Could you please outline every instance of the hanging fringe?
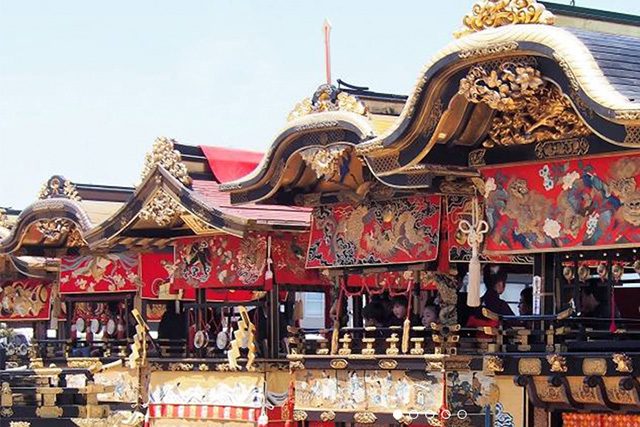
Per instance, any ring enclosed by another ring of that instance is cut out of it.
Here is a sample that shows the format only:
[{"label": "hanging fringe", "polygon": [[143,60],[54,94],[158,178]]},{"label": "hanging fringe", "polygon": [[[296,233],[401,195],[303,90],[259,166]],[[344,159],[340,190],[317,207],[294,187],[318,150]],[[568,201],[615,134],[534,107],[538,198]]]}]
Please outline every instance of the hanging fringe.
[{"label": "hanging fringe", "polygon": [[271,240],[271,236],[268,236],[267,241],[267,256],[266,263],[265,280],[264,291],[270,291],[273,286],[273,276],[272,267],[271,248],[272,244]]},{"label": "hanging fringe", "polygon": [[471,221],[464,220],[460,220],[459,227],[460,231],[467,235],[467,240],[472,249],[472,255],[469,266],[469,283],[467,297],[467,305],[471,307],[478,307],[480,304],[480,296],[481,268],[479,257],[479,249],[483,239],[484,235],[488,230],[488,223],[482,219],[482,214],[477,196],[474,196],[472,200],[471,213]]}]

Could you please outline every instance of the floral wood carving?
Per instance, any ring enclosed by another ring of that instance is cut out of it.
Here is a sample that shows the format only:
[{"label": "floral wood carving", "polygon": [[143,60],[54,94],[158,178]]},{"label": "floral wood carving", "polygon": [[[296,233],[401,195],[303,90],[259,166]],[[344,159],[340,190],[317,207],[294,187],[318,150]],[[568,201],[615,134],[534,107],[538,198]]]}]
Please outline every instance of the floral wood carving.
[{"label": "floral wood carving", "polygon": [[375,414],[371,412],[359,412],[354,414],[354,421],[361,424],[373,424],[376,422],[377,418]]},{"label": "floral wood carving", "polygon": [[341,161],[344,157],[346,146],[337,146],[339,147],[317,148],[314,147],[303,150],[300,154],[306,165],[314,171],[318,179],[326,178],[327,179],[332,177],[339,172]]},{"label": "floral wood carving", "polygon": [[551,354],[547,356],[547,360],[550,366],[551,372],[560,372],[562,373],[567,372],[568,369],[566,363],[566,357],[556,354]]},{"label": "floral wood carving", "polygon": [[481,31],[488,28],[493,28],[513,24],[544,24],[551,25],[555,22],[553,14],[535,0],[480,0],[474,4],[472,11],[463,18],[463,28],[453,34],[458,38],[470,33]]},{"label": "floral wood carving", "polygon": [[484,147],[491,147],[497,144],[503,146],[520,145],[580,137],[589,135],[590,131],[573,109],[569,101],[556,86],[543,79],[534,58],[518,58],[499,63],[491,62],[472,67],[468,73],[460,82],[459,93],[472,103],[484,103],[497,111],[488,134],[488,138],[484,143]]},{"label": "floral wood carving", "polygon": [[309,114],[330,111],[345,111],[367,116],[367,110],[365,105],[354,96],[342,91],[331,85],[324,84],[319,87],[311,98],[306,98],[299,102],[288,115],[288,121],[290,121]]},{"label": "floral wood carving", "polygon": [[628,355],[621,353],[617,353],[613,355],[613,361],[616,366],[616,372],[625,373],[631,373],[633,370],[633,366],[632,359]]},{"label": "floral wood carving", "polygon": [[76,201],[81,201],[81,199],[74,184],[70,181],[59,175],[53,175],[47,182],[43,184],[39,193],[39,199],[60,198],[65,198]]},{"label": "floral wood carving", "polygon": [[163,227],[167,226],[176,220],[185,210],[179,202],[178,202],[163,190],[158,190],[141,210],[140,215],[143,219],[154,222],[159,226]]},{"label": "floral wood carving", "polygon": [[3,228],[10,229],[14,226],[14,222],[9,219],[5,209],[0,208],[0,228]]},{"label": "floral wood carving", "polygon": [[183,185],[191,185],[191,178],[188,174],[188,170],[186,166],[182,161],[180,153],[174,149],[175,140],[164,137],[160,137],[155,140],[152,151],[145,156],[145,162],[141,178],[143,180],[154,170],[157,165],[161,166],[165,169],[174,177],[179,180]]}]

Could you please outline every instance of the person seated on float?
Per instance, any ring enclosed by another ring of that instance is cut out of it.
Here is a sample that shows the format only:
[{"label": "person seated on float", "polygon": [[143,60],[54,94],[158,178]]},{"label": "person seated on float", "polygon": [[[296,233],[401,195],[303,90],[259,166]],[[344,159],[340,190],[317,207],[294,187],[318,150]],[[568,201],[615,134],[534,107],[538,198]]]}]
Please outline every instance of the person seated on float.
[{"label": "person seated on float", "polygon": [[[609,288],[603,284],[600,284],[600,279],[590,279],[585,287],[581,289],[580,317],[611,319],[612,316],[611,305],[608,301],[608,296]],[[613,318],[621,317],[616,307]]]},{"label": "person seated on float", "polygon": [[408,306],[408,300],[405,296],[402,295],[394,297],[391,301],[391,313],[389,317],[387,322],[387,326],[397,326],[402,327],[407,316]]},{"label": "person seated on float", "polygon": [[385,310],[384,306],[381,302],[377,301],[372,301],[363,308],[362,314],[365,327],[369,327],[384,328],[385,318]]},{"label": "person seated on float", "polygon": [[486,288],[486,292],[481,299],[482,306],[494,313],[503,316],[513,316],[514,314],[508,303],[500,298],[506,288],[508,274],[502,266],[492,265],[487,264],[484,269],[483,277]]},{"label": "person seated on float", "polygon": [[528,316],[533,314],[533,288],[529,286],[523,289],[520,294],[520,299],[518,304],[519,310],[519,316]]},{"label": "person seated on float", "polygon": [[169,353],[179,353],[183,351],[182,349],[176,348],[176,341],[183,340],[186,338],[185,334],[187,329],[186,324],[186,318],[184,313],[178,313],[176,310],[176,305],[175,301],[167,301],[165,304],[165,309],[158,326],[158,339],[170,341],[161,343],[164,346],[168,345],[171,347]]},{"label": "person seated on float", "polygon": [[431,328],[432,323],[439,323],[439,309],[437,305],[432,301],[428,301],[423,308],[421,314],[421,324],[428,329],[432,329]]}]

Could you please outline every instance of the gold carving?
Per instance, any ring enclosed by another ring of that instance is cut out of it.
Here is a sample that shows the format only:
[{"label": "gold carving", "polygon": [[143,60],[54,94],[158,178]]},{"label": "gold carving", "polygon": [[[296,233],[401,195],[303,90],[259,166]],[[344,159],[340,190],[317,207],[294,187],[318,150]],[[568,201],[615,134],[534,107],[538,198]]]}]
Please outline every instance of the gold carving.
[{"label": "gold carving", "polygon": [[613,361],[616,365],[616,372],[625,373],[631,373],[633,370],[633,364],[631,358],[625,354],[619,353],[613,354]]},{"label": "gold carving", "polygon": [[309,114],[330,111],[345,111],[367,116],[367,110],[365,105],[354,96],[342,91],[331,85],[323,84],[317,89],[312,98],[305,98],[297,104],[288,116],[288,122]]},{"label": "gold carving", "polygon": [[12,408],[8,407],[4,407],[0,409],[0,417],[9,417],[13,416],[13,412]]},{"label": "gold carving", "polygon": [[170,371],[191,371],[194,369],[194,365],[191,363],[186,363],[176,362],[174,363],[170,363],[168,367]]},{"label": "gold carving", "polygon": [[349,365],[348,364],[347,360],[343,359],[331,359],[330,364],[331,368],[341,370],[341,369],[345,369]]},{"label": "gold carving", "polygon": [[67,359],[67,366],[71,368],[87,368],[98,369],[103,365],[98,358],[92,358],[71,358]]},{"label": "gold carving", "polygon": [[63,414],[63,409],[59,407],[51,406],[42,406],[37,408],[36,409],[36,415],[41,418],[60,418]]},{"label": "gold carving", "polygon": [[535,147],[535,154],[538,159],[546,159],[560,157],[579,156],[587,154],[590,148],[589,143],[585,138],[575,138],[574,139],[538,142]]},{"label": "gold carving", "polygon": [[635,392],[631,390],[626,390],[616,386],[614,387],[607,387],[606,392],[612,402],[622,404],[632,404],[636,403],[635,400]]},{"label": "gold carving", "polygon": [[321,421],[325,422],[329,422],[334,420],[336,415],[334,412],[329,410],[330,411],[325,411],[320,414],[320,417]]},{"label": "gold carving", "polygon": [[628,145],[636,145],[640,144],[640,126],[625,126],[625,128],[626,134],[623,142]]},{"label": "gold carving", "polygon": [[140,211],[140,215],[142,219],[155,222],[159,226],[163,227],[167,226],[176,220],[185,210],[179,202],[178,202],[166,192],[161,189],[157,191],[153,195]]},{"label": "gold carving", "polygon": [[541,360],[537,358],[523,358],[518,361],[518,370],[519,374],[524,375],[540,375],[542,369]]},{"label": "gold carving", "polygon": [[198,370],[201,371],[208,371],[210,370],[208,365],[206,363],[202,363],[198,366]]},{"label": "gold carving", "polygon": [[375,414],[371,412],[359,412],[354,414],[354,421],[358,423],[365,424],[372,424],[376,422],[377,418]]},{"label": "gold carving", "polygon": [[496,356],[489,356],[484,358],[485,364],[485,369],[493,373],[498,372],[503,372],[504,370],[504,362],[500,357]]},{"label": "gold carving", "polygon": [[561,67],[570,83],[571,88],[576,92],[580,89],[579,84],[575,75],[567,62],[563,57],[558,54],[554,52],[553,56],[556,60],[559,66]]},{"label": "gold carving", "polygon": [[482,48],[474,49],[463,50],[458,53],[458,56],[463,59],[473,58],[498,54],[515,50],[518,48],[518,43],[514,41],[509,42],[499,43]]},{"label": "gold carving", "polygon": [[31,425],[31,423],[26,421],[12,421],[9,423],[9,427],[30,427]]},{"label": "gold carving", "polygon": [[15,224],[15,222],[10,220],[7,215],[6,210],[2,208],[0,208],[0,228],[11,229]]},{"label": "gold carving", "polygon": [[388,370],[392,370],[396,368],[398,364],[399,363],[395,360],[391,359],[381,359],[378,364],[381,369]]},{"label": "gold carving", "polygon": [[556,86],[542,79],[540,72],[536,68],[536,60],[528,57],[505,61],[496,65],[492,62],[473,67],[460,82],[459,91],[469,101],[475,103],[483,102],[498,112],[492,123],[487,139],[484,143],[485,147],[491,147],[496,144],[505,146],[529,144],[543,141],[573,138],[589,135],[590,131],[573,109],[569,101]]},{"label": "gold carving", "polygon": [[471,151],[468,156],[468,163],[470,167],[476,167],[483,166],[486,164],[485,159],[486,149],[477,149]]},{"label": "gold carving", "polygon": [[557,354],[551,354],[547,356],[547,360],[550,366],[551,372],[563,372],[561,373],[567,372],[566,359],[565,357]]},{"label": "gold carving", "polygon": [[593,375],[604,376],[607,371],[607,364],[605,359],[601,358],[587,358],[583,360],[582,368],[584,375]]},{"label": "gold carving", "polygon": [[453,34],[458,38],[470,33],[511,24],[545,24],[552,25],[554,22],[554,16],[542,5],[535,0],[480,0],[474,4],[471,12],[463,18],[463,28]]},{"label": "gold carving", "polygon": [[161,166],[184,185],[191,185],[191,180],[186,165],[182,162],[180,153],[174,149],[175,140],[164,137],[159,137],[154,142],[152,151],[145,156],[145,162],[142,174],[142,181],[152,172],[156,166]]},{"label": "gold carving", "polygon": [[77,201],[81,201],[81,199],[74,184],[70,181],[61,176],[56,175],[52,177],[44,184],[42,186],[39,193],[39,199],[60,198],[65,198]]},{"label": "gold carving", "polygon": [[329,179],[339,172],[340,164],[346,150],[346,146],[338,146],[336,147],[320,148],[314,147],[306,149],[300,152],[300,155],[308,167],[310,167],[315,173],[318,179]]},{"label": "gold carving", "polygon": [[640,110],[621,110],[616,112],[615,117],[617,120],[630,121],[636,121],[640,120]]},{"label": "gold carving", "polygon": [[308,416],[306,412],[301,410],[294,410],[293,416],[293,420],[301,422],[306,420]]},{"label": "gold carving", "polygon": [[305,365],[304,365],[303,361],[298,360],[296,361],[291,361],[289,365],[289,367],[290,371],[303,370],[305,369]]},{"label": "gold carving", "polygon": [[55,218],[53,219],[46,219],[40,220],[35,223],[36,228],[43,238],[43,244],[48,245],[57,244],[61,242],[65,237],[69,235],[70,231],[75,228],[75,224],[71,220],[64,218]]}]

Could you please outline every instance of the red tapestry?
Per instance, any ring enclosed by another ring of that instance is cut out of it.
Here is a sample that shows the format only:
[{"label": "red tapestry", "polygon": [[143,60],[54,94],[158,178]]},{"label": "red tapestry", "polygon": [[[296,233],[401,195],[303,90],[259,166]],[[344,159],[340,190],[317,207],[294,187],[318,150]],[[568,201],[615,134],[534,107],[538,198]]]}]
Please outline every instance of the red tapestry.
[{"label": "red tapestry", "polygon": [[493,253],[506,252],[536,252],[543,250],[589,249],[611,247],[637,246],[640,240],[640,155],[623,155],[500,167],[489,167],[481,170],[486,182],[486,215],[490,230],[486,237],[486,250]]},{"label": "red tapestry", "polygon": [[[472,202],[470,197],[466,196],[450,195],[446,197],[447,211],[447,220],[448,236],[447,236],[449,260],[452,262],[470,262],[471,258],[471,248],[467,241],[467,235],[459,229],[460,220],[464,220],[471,221],[471,206]],[[479,257],[481,262],[520,264],[533,264],[533,257],[524,255],[491,255],[483,254],[482,250]]]},{"label": "red tapestry", "polygon": [[48,320],[50,316],[51,283],[38,280],[27,279],[20,281],[14,281],[4,282],[0,289],[0,321],[10,322],[21,321]]},{"label": "red tapestry", "polygon": [[307,247],[309,243],[309,232],[302,233],[286,233],[272,237],[272,249],[273,271],[277,284],[302,285],[328,285],[332,282],[317,270],[308,269],[305,267]]},{"label": "red tapestry", "polygon": [[265,235],[251,232],[242,238],[227,235],[199,238],[189,238],[177,240],[175,248],[176,266],[174,278],[174,283],[177,288],[182,289],[191,287],[196,288],[216,287],[220,288],[245,287],[262,287],[264,283],[267,251],[267,239]]},{"label": "red tapestry", "polygon": [[[142,298],[147,299],[173,299],[179,296],[180,290],[175,288],[172,284],[173,279],[172,276],[174,269],[174,257],[173,253],[145,253],[140,255],[140,264],[141,276],[143,284],[142,293]],[[183,290],[179,298],[182,300],[195,300],[195,289],[188,288]]]},{"label": "red tapestry", "polygon": [[[399,271],[395,272],[385,272],[373,274],[367,274],[359,275],[355,274],[347,276],[347,286],[346,290],[347,294],[353,293],[358,294],[365,293],[371,295],[380,294],[387,291],[391,294],[405,294],[412,289],[415,279],[415,273],[410,271]],[[431,283],[421,280],[420,285],[421,290],[434,290],[435,286]]]},{"label": "red tapestry", "polygon": [[640,416],[636,415],[610,414],[569,413],[562,413],[562,423],[564,427],[640,427]]},{"label": "red tapestry", "polygon": [[61,261],[60,272],[60,294],[84,293],[92,293],[135,292],[141,285],[139,274],[139,264],[137,254],[121,253],[119,254],[109,254],[101,256],[63,257]]},{"label": "red tapestry", "polygon": [[313,212],[310,243],[307,255],[307,268],[326,268],[408,263],[432,261],[437,257],[440,221],[440,196],[412,196],[406,198],[384,201],[377,201],[357,206],[346,204],[339,204],[316,207]]}]

